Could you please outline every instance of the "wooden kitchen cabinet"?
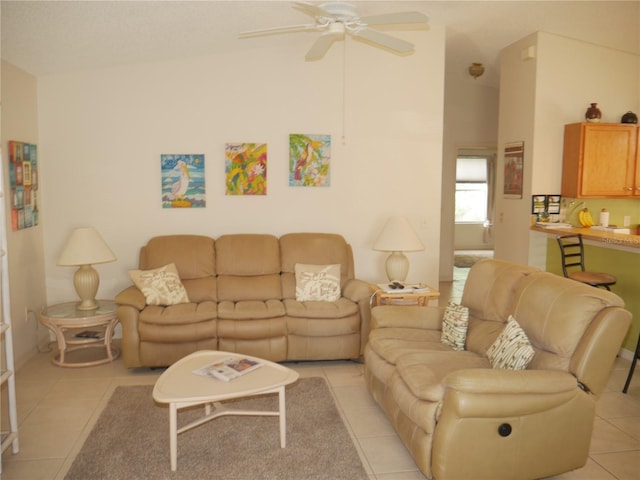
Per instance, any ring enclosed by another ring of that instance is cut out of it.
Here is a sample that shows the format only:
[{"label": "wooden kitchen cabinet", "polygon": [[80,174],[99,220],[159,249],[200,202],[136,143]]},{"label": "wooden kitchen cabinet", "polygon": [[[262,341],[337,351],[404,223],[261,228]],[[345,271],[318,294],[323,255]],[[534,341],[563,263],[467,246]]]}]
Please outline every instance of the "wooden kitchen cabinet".
[{"label": "wooden kitchen cabinet", "polygon": [[563,168],[561,194],[566,197],[577,198],[622,198],[636,196],[640,197],[640,163],[638,155],[638,126],[634,124],[589,123],[566,124],[564,135]]}]

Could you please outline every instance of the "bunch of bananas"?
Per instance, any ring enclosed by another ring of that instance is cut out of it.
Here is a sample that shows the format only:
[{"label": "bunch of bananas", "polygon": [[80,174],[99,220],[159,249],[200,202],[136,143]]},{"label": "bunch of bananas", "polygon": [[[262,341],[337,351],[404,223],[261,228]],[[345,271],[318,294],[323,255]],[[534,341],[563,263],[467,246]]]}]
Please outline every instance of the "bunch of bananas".
[{"label": "bunch of bananas", "polygon": [[578,219],[580,223],[583,227],[590,227],[595,225],[595,223],[590,212],[588,208],[584,208],[579,212],[578,217]]}]

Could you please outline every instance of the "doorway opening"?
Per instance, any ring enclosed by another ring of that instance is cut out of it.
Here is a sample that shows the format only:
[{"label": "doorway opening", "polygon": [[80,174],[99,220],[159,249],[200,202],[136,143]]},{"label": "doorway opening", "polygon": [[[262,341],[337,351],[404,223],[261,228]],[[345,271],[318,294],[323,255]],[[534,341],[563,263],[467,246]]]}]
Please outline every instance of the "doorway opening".
[{"label": "doorway opening", "polygon": [[487,148],[479,149],[472,149],[466,148],[458,150],[456,161],[455,205],[454,250],[454,267],[461,268],[468,268],[481,258],[493,258],[493,226],[496,172],[496,150]]}]

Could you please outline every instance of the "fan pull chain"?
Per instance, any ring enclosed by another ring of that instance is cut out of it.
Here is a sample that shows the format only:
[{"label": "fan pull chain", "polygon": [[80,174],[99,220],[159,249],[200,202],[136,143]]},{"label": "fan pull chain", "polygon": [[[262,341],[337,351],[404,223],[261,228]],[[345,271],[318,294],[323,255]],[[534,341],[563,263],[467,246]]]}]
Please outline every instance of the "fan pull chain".
[{"label": "fan pull chain", "polygon": [[342,97],[342,144],[346,145],[346,89],[347,74],[346,73],[347,64],[346,59],[347,41],[346,37],[343,42],[343,74]]}]

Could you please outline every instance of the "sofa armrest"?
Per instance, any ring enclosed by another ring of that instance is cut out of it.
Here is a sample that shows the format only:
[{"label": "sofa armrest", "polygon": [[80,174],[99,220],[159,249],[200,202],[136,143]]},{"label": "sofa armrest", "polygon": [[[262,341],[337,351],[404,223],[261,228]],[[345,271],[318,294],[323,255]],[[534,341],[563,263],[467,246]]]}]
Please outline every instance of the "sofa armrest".
[{"label": "sofa armrest", "polygon": [[369,300],[371,293],[368,283],[361,280],[356,279],[352,279],[347,281],[342,291],[342,295],[352,301],[357,303],[364,299]]},{"label": "sofa armrest", "polygon": [[466,369],[453,372],[443,379],[445,390],[444,403],[448,408],[453,407],[459,417],[493,417],[497,418],[527,414],[550,409],[567,402],[580,392],[576,378],[568,372],[544,370],[518,370],[484,369]]},{"label": "sofa armrest", "polygon": [[342,290],[342,295],[346,298],[358,304],[361,319],[360,332],[361,337],[360,354],[364,354],[364,349],[368,340],[371,320],[370,321],[371,313],[370,300],[371,292],[368,283],[357,279],[352,279],[347,281],[347,282]]},{"label": "sofa armrest", "polygon": [[138,310],[143,310],[146,305],[146,299],[143,293],[135,286],[132,285],[127,288],[116,295],[114,302],[119,305],[128,305],[134,307]]},{"label": "sofa armrest", "polygon": [[444,308],[435,306],[405,306],[383,305],[372,308],[372,329],[381,328],[410,328],[430,330],[441,330],[442,320]]}]

